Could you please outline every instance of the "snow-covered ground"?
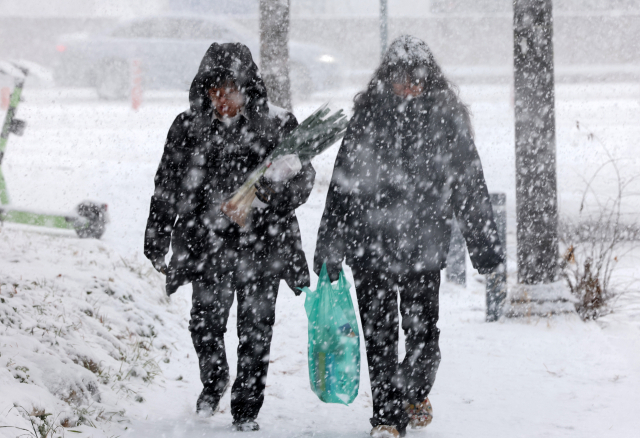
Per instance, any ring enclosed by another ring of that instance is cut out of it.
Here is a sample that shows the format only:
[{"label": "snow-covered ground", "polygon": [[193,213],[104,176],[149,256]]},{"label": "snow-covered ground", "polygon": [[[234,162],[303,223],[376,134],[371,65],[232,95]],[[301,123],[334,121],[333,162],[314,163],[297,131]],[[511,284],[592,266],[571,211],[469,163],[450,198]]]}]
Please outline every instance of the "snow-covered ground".
[{"label": "snow-covered ground", "polygon": [[[177,333],[186,330],[185,320],[180,308],[171,305],[162,289],[163,278],[152,269],[122,257],[103,243],[95,240],[79,240],[71,233],[38,234],[15,228],[3,228],[0,233],[0,374],[2,424],[30,429],[29,424],[21,414],[30,414],[41,427],[44,414],[51,414],[47,424],[64,424],[81,431],[102,421],[123,422],[147,399],[147,389],[163,382],[162,367],[180,350],[176,347],[181,340]],[[14,437],[16,431],[5,428],[1,433]]]},{"label": "snow-covered ground", "polygon": [[[16,402],[28,410],[40,406],[61,419],[74,414],[56,382],[76,382],[92,412],[117,412],[110,421],[93,422],[99,429],[81,426],[82,436],[180,437],[232,435],[228,393],[223,400],[221,413],[212,419],[199,419],[193,410],[200,387],[197,366],[187,327],[190,291],[186,286],[167,302],[162,299],[158,275],[149,271],[141,255],[142,237],[156,168],[166,132],[175,115],[186,108],[186,93],[156,93],[147,95],[142,108],[135,113],[127,102],[99,102],[89,90],[27,90],[18,115],[29,123],[24,137],[11,137],[3,166],[13,203],[48,210],[68,210],[85,198],[108,202],[111,221],[102,241],[79,241],[65,234],[40,234],[7,225],[0,230],[0,317],[7,315],[22,322],[23,328],[0,326],[0,426],[28,426],[12,405]],[[467,289],[444,283],[441,290],[441,346],[444,357],[432,395],[436,418],[426,432],[410,432],[414,436],[579,436],[637,437],[640,421],[635,411],[640,404],[640,303],[636,292],[640,273],[635,264],[637,254],[629,255],[615,280],[630,292],[616,304],[616,312],[597,323],[584,323],[574,316],[484,323],[484,286],[481,276],[470,272]],[[372,399],[364,366],[359,397],[349,407],[322,404],[309,389],[306,356],[306,320],[302,297],[296,297],[283,285],[280,291],[265,404],[258,419],[262,429],[253,437],[367,436]],[[627,158],[623,169],[627,177],[638,171],[637,158],[640,146],[640,86],[635,84],[601,85],[559,85],[557,108],[558,177],[561,214],[576,217],[586,179],[607,159],[603,148],[588,135],[592,132],[616,157]],[[510,279],[515,277],[513,115],[510,89],[503,86],[482,85],[462,87],[461,94],[471,106],[478,145],[490,190],[508,193]],[[312,198],[298,211],[307,259],[312,260],[315,238],[337,147],[314,160],[318,174]],[[300,120],[329,98],[333,107],[351,108],[352,89],[323,96],[315,96],[294,109]],[[148,345],[145,358],[159,375],[144,380],[146,370],[138,363],[119,360],[112,348],[136,351],[136,342]],[[92,358],[115,377],[117,364],[128,370],[139,366],[134,376],[104,382],[82,362],[81,356]],[[611,193],[611,172],[595,184],[604,197]],[[227,334],[230,353],[238,344],[233,328]],[[15,429],[0,429],[0,436],[15,437]],[[95,382],[100,401],[89,391],[88,382]],[[135,391],[117,390],[116,381]],[[30,368],[27,380],[18,367]],[[230,354],[231,368],[235,367],[235,354]],[[128,330],[133,337],[117,338]],[[230,327],[235,325],[235,310],[230,319]]]}]

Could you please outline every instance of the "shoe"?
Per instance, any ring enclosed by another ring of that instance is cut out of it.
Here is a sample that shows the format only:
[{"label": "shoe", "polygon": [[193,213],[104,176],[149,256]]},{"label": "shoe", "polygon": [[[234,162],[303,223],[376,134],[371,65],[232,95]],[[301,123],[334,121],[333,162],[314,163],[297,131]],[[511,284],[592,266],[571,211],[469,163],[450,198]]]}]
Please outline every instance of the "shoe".
[{"label": "shoe", "polygon": [[218,408],[219,402],[219,396],[211,394],[203,390],[198,398],[196,406],[196,412],[198,416],[205,417],[209,417],[214,415]]},{"label": "shoe", "polygon": [[387,425],[379,425],[372,428],[370,435],[376,438],[398,438],[401,436],[399,432],[395,426]]},{"label": "shoe", "polygon": [[410,418],[409,424],[412,429],[420,429],[425,427],[431,423],[433,419],[433,412],[432,405],[427,397],[423,402],[414,405],[412,404],[407,404],[406,411]]},{"label": "shoe", "polygon": [[210,389],[204,388],[197,400],[196,407],[196,412],[199,416],[204,417],[209,417],[214,415],[218,409],[220,401],[222,397],[226,392],[229,387],[229,383],[228,380],[223,389],[219,395],[216,391],[211,391]]},{"label": "shoe", "polygon": [[260,429],[258,423],[254,421],[250,420],[248,421],[236,422],[232,423],[234,424],[236,430],[242,432],[257,431]]}]

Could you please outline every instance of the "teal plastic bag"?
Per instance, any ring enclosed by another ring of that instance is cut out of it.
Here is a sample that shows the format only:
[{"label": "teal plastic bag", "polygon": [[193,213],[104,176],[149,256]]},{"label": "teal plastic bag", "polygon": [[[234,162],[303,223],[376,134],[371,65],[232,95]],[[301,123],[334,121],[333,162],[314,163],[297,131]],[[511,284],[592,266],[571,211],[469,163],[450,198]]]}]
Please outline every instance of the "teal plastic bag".
[{"label": "teal plastic bag", "polygon": [[358,394],[360,371],[360,344],[359,331],[354,308],[349,291],[350,285],[346,279],[343,270],[336,285],[331,284],[325,265],[323,265],[315,292],[306,287],[302,289],[306,294],[305,307],[308,318],[308,350],[309,372],[311,388],[324,403],[350,404]]}]

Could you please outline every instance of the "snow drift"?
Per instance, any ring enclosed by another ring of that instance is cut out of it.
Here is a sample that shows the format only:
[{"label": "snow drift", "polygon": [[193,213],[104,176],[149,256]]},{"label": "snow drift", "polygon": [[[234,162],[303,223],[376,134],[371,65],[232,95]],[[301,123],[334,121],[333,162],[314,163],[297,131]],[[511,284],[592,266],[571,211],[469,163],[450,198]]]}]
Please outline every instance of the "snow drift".
[{"label": "snow drift", "polygon": [[[0,385],[3,389],[0,399],[1,425],[32,429],[33,423],[42,427],[58,427],[95,426],[96,421],[126,421],[129,406],[145,402],[145,390],[160,383],[161,364],[169,363],[175,340],[171,335],[178,330],[186,330],[186,322],[171,309],[163,288],[163,278],[149,267],[122,258],[103,243],[93,240],[82,240],[34,234],[4,227],[0,232]],[[3,428],[0,432],[14,437],[17,429]]]}]

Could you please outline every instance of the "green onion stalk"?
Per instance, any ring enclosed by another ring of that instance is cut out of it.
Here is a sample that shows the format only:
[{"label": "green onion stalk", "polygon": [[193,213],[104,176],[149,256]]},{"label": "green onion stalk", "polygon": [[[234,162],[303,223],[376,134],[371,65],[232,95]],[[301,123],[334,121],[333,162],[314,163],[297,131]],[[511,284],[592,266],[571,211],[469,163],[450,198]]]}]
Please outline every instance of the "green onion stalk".
[{"label": "green onion stalk", "polygon": [[341,110],[332,114],[326,103],[301,123],[278,145],[258,168],[253,171],[243,185],[235,192],[231,198],[221,204],[221,211],[242,228],[246,225],[256,194],[255,184],[278,157],[287,155],[296,154],[302,163],[308,162],[313,158],[321,153],[344,136],[348,122],[348,120]]}]

